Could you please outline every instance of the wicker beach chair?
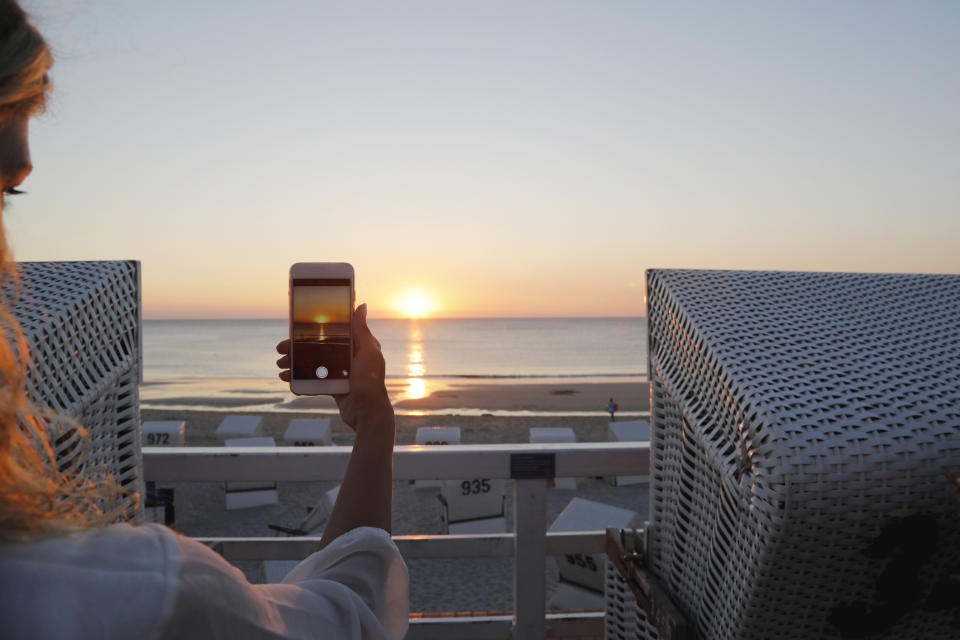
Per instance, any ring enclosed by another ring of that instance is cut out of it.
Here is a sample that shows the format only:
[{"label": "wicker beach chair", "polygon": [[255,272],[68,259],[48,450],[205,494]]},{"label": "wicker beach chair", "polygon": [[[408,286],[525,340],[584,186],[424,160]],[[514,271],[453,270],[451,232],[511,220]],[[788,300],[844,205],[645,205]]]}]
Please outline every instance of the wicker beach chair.
[{"label": "wicker beach chair", "polygon": [[[604,601],[604,559],[602,554],[569,553],[557,557],[559,581],[550,605],[553,609],[602,609]],[[639,524],[636,512],[595,501],[574,497],[548,528],[549,533],[596,530],[608,527],[622,528]]]},{"label": "wicker beach chair", "polygon": [[[145,521],[162,523],[168,526],[174,526],[176,521],[175,502],[175,488],[171,486],[159,486],[153,481],[146,481],[145,486],[145,491],[143,504]],[[162,447],[186,447],[186,421],[180,420],[165,420],[163,421],[145,421],[141,423],[141,446]]]},{"label": "wicker beach chair", "polygon": [[297,418],[291,419],[282,439],[282,446],[333,446],[331,423],[330,419]]},{"label": "wicker beach chair", "polygon": [[[33,403],[79,422],[88,432],[87,446],[80,446],[78,434],[68,426],[58,425],[54,440],[54,450],[61,467],[69,465],[81,473],[98,473],[106,469],[123,487],[143,495],[139,410],[139,384],[141,380],[140,270],[138,261],[99,261],[95,262],[18,262],[19,288],[8,282],[2,292],[29,345],[29,364],[26,383],[28,397]],[[126,514],[130,519],[140,520],[142,509]]]},{"label": "wicker beach chair", "polygon": [[[447,427],[436,426],[432,427],[419,427],[416,432],[415,437],[415,443],[419,445],[428,445],[432,446],[454,444],[460,444],[461,440],[461,431],[460,427]],[[444,485],[440,480],[420,480],[410,481],[419,490],[439,490]]]},{"label": "wicker beach chair", "polygon": [[[339,491],[339,484],[325,491],[318,502],[310,508],[300,522],[292,526],[268,523],[268,528],[276,534],[292,536],[301,536],[322,535],[323,528],[331,513]],[[286,446],[333,446],[331,423],[330,419],[307,419],[300,418],[290,420],[281,442]],[[265,581],[269,582],[275,576],[271,574]]]},{"label": "wicker beach chair", "polygon": [[[960,276],[651,270],[648,274],[649,373],[652,384],[651,509],[645,544],[645,564],[657,576],[696,637],[716,639],[819,638],[923,639],[960,637],[960,528],[948,473],[960,465]],[[651,637],[647,612],[616,605],[616,593],[623,603],[624,583],[615,573],[608,581],[607,637]]]},{"label": "wicker beach chair", "polygon": [[[277,481],[224,481],[225,506],[226,510],[234,510],[275,505],[279,504],[279,486]],[[228,447],[276,447],[275,443],[272,437],[241,437],[239,438],[227,438],[223,443]]]},{"label": "wicker beach chair", "polygon": [[239,414],[241,415],[229,415],[224,417],[215,432],[216,437],[221,438],[225,440],[231,438],[242,438],[259,437],[263,435],[263,420],[261,416]]}]

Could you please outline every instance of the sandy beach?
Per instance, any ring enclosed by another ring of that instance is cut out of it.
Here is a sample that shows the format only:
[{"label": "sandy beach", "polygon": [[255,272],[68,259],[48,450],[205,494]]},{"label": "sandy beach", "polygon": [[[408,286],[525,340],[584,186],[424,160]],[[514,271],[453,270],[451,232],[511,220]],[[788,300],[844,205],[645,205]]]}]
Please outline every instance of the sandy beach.
[{"label": "sandy beach", "polygon": [[[502,415],[551,414],[604,415],[609,399],[613,397],[623,415],[649,412],[649,385],[641,379],[626,381],[590,382],[570,381],[536,382],[513,380],[506,382],[486,380],[474,382],[408,378],[404,379],[388,379],[386,386],[398,414],[469,415],[497,414]],[[218,380],[199,385],[196,380],[166,382],[147,382],[142,385],[141,407],[147,410],[208,410],[214,412],[229,410],[263,413],[315,412],[335,415],[337,408],[332,398],[325,396],[293,396],[282,382],[254,388],[257,383],[234,380]]]},{"label": "sandy beach", "polygon": [[[427,426],[460,426],[462,443],[528,443],[530,427],[571,427],[580,442],[606,441],[609,417],[603,410],[612,395],[624,413],[649,411],[648,385],[635,383],[593,384],[488,384],[454,385],[425,398],[397,402],[398,444],[413,444],[417,428]],[[191,536],[271,536],[268,524],[295,525],[334,483],[280,483],[280,505],[232,511],[224,509],[223,483],[175,483],[177,530]],[[504,611],[512,608],[512,559],[467,559],[457,560],[420,560],[408,562],[411,576],[411,612],[468,611]],[[440,534],[440,513],[436,490],[418,489],[406,482],[396,482],[392,525],[394,534]],[[575,495],[631,510],[646,518],[648,498],[646,485],[614,487],[602,479],[582,478],[576,491],[553,489],[548,493],[547,520],[551,523]],[[142,420],[186,420],[187,446],[220,446],[214,432],[224,415],[245,413],[239,408],[222,407],[217,410],[141,409]],[[288,410],[281,412],[252,412],[263,417],[264,434],[279,441],[290,419],[314,415],[308,409],[301,413]],[[353,440],[352,431],[335,415],[332,419],[334,444],[349,445]],[[561,413],[571,411],[576,415],[491,415],[497,410]],[[260,563],[236,563],[253,582],[259,579]],[[557,573],[555,562],[548,558],[548,590],[555,588]],[[506,496],[507,525],[512,528],[512,495],[509,489]],[[329,398],[293,398],[321,405],[333,405]],[[481,411],[466,416],[456,412],[462,406]],[[428,411],[430,415],[407,415],[415,411]]]}]

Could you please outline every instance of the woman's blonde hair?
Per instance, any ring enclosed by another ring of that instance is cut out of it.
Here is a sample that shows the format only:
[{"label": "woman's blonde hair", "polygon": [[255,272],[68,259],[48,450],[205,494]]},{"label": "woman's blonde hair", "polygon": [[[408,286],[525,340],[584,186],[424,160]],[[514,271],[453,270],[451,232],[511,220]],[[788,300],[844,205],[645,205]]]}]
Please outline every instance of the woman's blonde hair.
[{"label": "woman's blonde hair", "polygon": [[[0,303],[0,540],[27,540],[59,535],[78,529],[109,524],[130,512],[130,504],[138,498],[104,474],[77,473],[89,440],[82,426],[67,418],[32,406],[25,393],[28,345],[5,300]],[[43,108],[49,88],[47,72],[53,61],[49,47],[15,1],[0,0],[0,124],[15,114],[33,114]],[[18,277],[7,247],[4,230],[0,224],[0,282],[7,292],[15,291]],[[58,459],[51,438],[56,438],[61,449],[70,451]]]},{"label": "woman's blonde hair", "polygon": [[52,66],[53,60],[49,47],[37,30],[28,20],[23,10],[12,0],[0,0],[0,110],[14,109],[33,113],[42,108],[45,103],[49,85],[47,71]]}]

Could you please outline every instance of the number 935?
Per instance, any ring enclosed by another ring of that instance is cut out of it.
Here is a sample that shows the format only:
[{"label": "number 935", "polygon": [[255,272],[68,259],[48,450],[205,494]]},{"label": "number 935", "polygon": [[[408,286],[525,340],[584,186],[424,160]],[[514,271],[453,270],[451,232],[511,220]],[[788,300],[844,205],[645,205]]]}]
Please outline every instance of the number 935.
[{"label": "number 935", "polygon": [[491,490],[489,479],[476,479],[474,480],[464,480],[461,484],[462,495],[466,496],[487,493]]}]

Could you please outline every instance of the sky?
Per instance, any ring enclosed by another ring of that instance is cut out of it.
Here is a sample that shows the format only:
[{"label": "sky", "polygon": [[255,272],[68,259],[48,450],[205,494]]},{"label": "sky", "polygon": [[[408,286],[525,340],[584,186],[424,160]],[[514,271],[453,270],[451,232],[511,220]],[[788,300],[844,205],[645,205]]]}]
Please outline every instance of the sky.
[{"label": "sky", "polygon": [[693,268],[960,273],[960,3],[951,1],[669,2],[620,1],[428,2],[25,0],[26,7],[55,50],[54,89],[48,111],[31,124],[34,171],[5,213],[9,241],[18,260],[138,259],[142,264],[144,318],[285,317],[288,270],[292,262],[346,261],[356,268],[357,302],[368,302],[371,317],[392,317],[413,309],[438,317],[643,316],[646,268]]}]

